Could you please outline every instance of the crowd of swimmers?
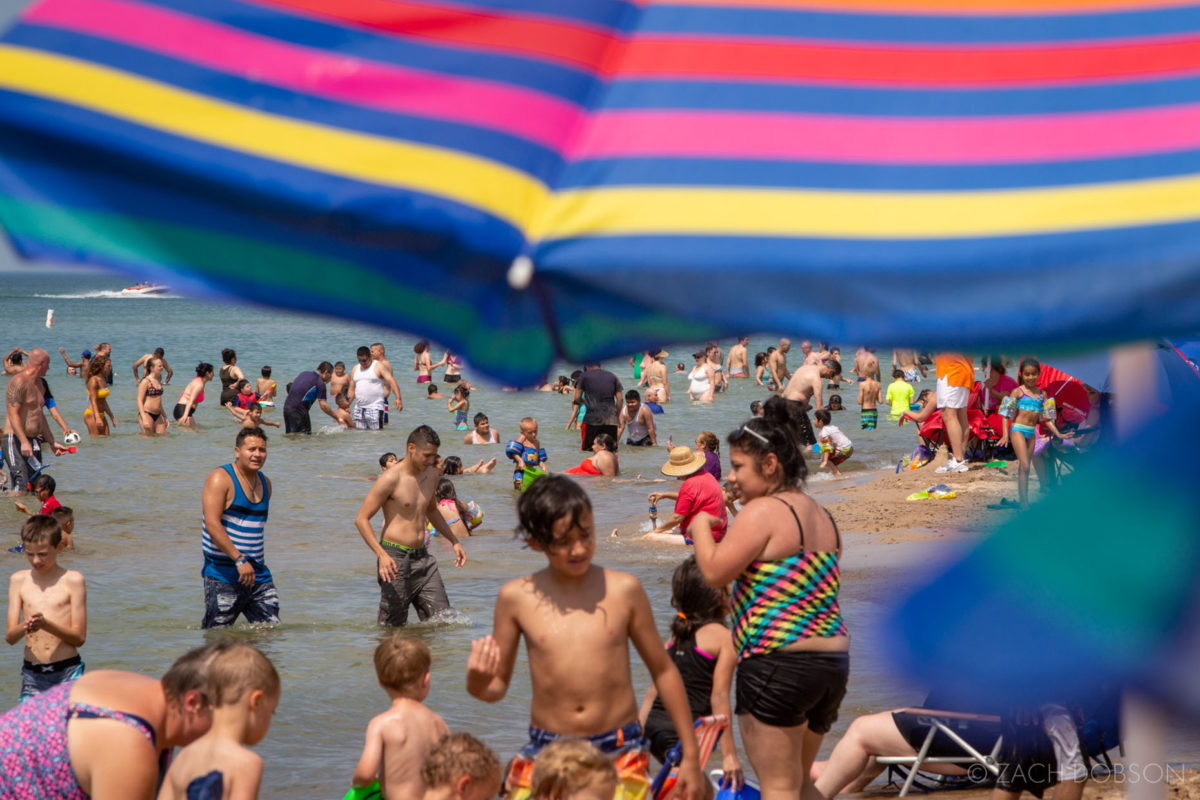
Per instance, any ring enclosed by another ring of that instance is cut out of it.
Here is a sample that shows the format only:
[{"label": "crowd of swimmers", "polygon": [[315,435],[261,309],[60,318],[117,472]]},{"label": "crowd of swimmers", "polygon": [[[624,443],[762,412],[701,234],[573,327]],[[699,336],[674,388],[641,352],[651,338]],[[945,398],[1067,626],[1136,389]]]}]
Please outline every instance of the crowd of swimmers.
[{"label": "crowd of swimmers", "polygon": [[[506,697],[523,638],[532,685],[530,738],[505,769],[476,739],[451,732],[424,702],[429,692],[430,654],[421,642],[396,634],[384,638],[375,653],[376,677],[391,702],[368,726],[363,752],[350,781],[355,788],[378,783],[388,798],[506,797],[645,797],[651,760],[680,745],[675,791],[684,800],[711,796],[691,722],[710,715],[735,716],[745,751],[766,800],[818,797],[813,761],[822,740],[837,718],[849,674],[849,633],[839,607],[841,537],[832,515],[804,491],[808,449],[820,441],[824,466],[853,449],[820,402],[824,383],[841,375],[840,362],[826,354],[787,372],[785,339],[769,371],[785,387],[725,438],[730,471],[722,487],[717,435],[704,431],[692,447],[671,448],[661,472],[681,480],[678,491],[651,493],[652,516],[659,500],[673,499],[674,512],[658,532],[676,525],[693,550],[673,572],[671,637],[663,644],[649,599],[635,576],[595,565],[596,523],[587,489],[567,476],[549,474],[536,419],[526,418],[505,450],[511,461],[522,544],[546,557],[546,568],[503,584],[496,597],[493,630],[464,653],[467,694],[490,704]],[[209,798],[257,795],[263,764],[248,748],[266,736],[283,687],[270,661],[248,644],[221,640],[183,655],[160,681],[117,671],[85,671],[79,652],[86,638],[86,591],[83,576],[56,561],[70,542],[70,524],[41,474],[35,491],[43,506],[22,525],[21,542],[29,567],[11,578],[6,640],[25,644],[21,702],[0,719],[0,753],[20,766],[0,776],[3,796]],[[436,560],[428,548],[430,526],[451,549],[456,567],[465,567],[468,506],[456,499],[437,432],[422,424],[409,433],[402,458],[385,458],[354,522],[377,561],[380,624],[400,628],[412,607],[425,620],[450,608]],[[241,615],[251,623],[277,624],[280,604],[265,557],[264,534],[274,487],[264,473],[268,434],[247,414],[236,436],[233,461],[210,472],[201,490],[204,628],[228,627]],[[628,445],[656,444],[650,413],[597,363],[574,378],[568,428],[577,426],[595,474],[602,474],[622,434]],[[5,457],[49,430],[43,416],[46,352],[35,349],[9,383],[11,418],[15,391],[21,436],[6,430]],[[999,411],[1017,427],[1053,419],[1051,403],[1033,407],[1024,363],[1021,384]],[[287,394],[322,404],[335,366],[323,361],[311,378],[301,372]],[[862,400],[881,401],[877,362],[872,354],[855,363]],[[363,347],[357,369],[380,381],[399,409],[399,394],[372,348]],[[213,369],[203,363],[185,391],[180,421],[193,417]],[[719,741],[725,778],[736,787],[744,775],[731,732]],[[629,661],[630,643],[644,662],[654,687],[639,704]],[[485,416],[477,413],[463,443],[501,441]],[[162,354],[150,354],[139,365],[160,389],[166,367]],[[233,355],[221,379],[236,396],[245,388]],[[743,357],[722,364],[726,379],[750,378],[742,340]],[[420,383],[436,369],[425,346],[413,364]],[[84,372],[111,385],[103,355],[94,355]],[[385,415],[355,412],[350,421],[368,428],[386,425]],[[708,348],[695,356],[714,390],[713,355]],[[642,376],[668,355],[657,349],[642,358]],[[163,753],[184,747],[165,771]],[[652,386],[655,403],[669,402],[661,386]],[[301,419],[293,413],[287,429],[302,433]],[[907,377],[902,363],[888,393]],[[816,437],[805,413],[815,404]],[[862,426],[875,420],[863,402]],[[912,397],[899,386],[898,403]]]}]

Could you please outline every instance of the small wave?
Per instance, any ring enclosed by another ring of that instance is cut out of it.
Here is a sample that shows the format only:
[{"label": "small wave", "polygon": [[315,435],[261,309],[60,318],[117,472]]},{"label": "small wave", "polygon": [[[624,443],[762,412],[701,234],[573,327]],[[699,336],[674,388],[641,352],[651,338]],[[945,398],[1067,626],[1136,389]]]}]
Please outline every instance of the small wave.
[{"label": "small wave", "polygon": [[341,425],[331,424],[320,427],[314,432],[319,435],[334,435],[349,430]]},{"label": "small wave", "polygon": [[52,299],[77,299],[114,298],[127,299],[131,298],[144,299],[180,299],[180,295],[166,294],[126,294],[121,290],[101,290],[92,292],[74,293],[39,293],[32,295],[37,298]]}]

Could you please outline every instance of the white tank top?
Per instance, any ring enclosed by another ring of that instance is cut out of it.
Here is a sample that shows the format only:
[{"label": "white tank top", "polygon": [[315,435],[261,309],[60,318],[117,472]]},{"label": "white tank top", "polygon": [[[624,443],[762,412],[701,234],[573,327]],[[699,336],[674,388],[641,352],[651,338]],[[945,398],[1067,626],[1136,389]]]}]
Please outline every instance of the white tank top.
[{"label": "white tank top", "polygon": [[[648,427],[639,421],[636,416],[632,419],[629,418],[627,406],[623,406],[621,410],[621,417],[625,422],[625,428],[627,441],[639,441],[645,438],[649,435]],[[639,405],[639,414],[642,407]]]},{"label": "white tank top", "polygon": [[375,372],[373,361],[365,370],[361,365],[356,365],[352,372],[352,378],[354,382],[356,402],[360,408],[384,408],[387,388],[383,380]]}]

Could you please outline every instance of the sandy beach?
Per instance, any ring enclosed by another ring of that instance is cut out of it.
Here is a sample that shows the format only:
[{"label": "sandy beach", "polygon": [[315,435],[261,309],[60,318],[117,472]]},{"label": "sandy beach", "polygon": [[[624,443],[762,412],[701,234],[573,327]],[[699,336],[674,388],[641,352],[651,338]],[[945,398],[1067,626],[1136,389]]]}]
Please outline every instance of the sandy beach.
[{"label": "sandy beach", "polygon": [[[961,538],[974,532],[983,531],[1012,517],[1010,511],[989,509],[987,505],[997,503],[1003,498],[1016,499],[1016,461],[1002,469],[973,464],[967,473],[940,474],[935,471],[949,456],[943,448],[930,463],[916,470],[884,475],[867,482],[835,490],[834,498],[827,505],[843,531],[869,534],[872,541],[881,543]],[[955,498],[906,501],[911,494],[944,482],[957,494]],[[1036,492],[1037,482],[1035,477],[1031,482],[1031,491]]]}]

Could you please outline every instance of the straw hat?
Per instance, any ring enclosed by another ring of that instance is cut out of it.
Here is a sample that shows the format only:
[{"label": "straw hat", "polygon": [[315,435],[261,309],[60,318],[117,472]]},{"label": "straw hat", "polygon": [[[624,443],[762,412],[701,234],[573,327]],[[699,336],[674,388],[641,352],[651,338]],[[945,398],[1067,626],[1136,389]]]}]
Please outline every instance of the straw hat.
[{"label": "straw hat", "polygon": [[669,356],[669,352],[665,350],[660,350],[654,354],[654,358],[665,358]]},{"label": "straw hat", "polygon": [[681,446],[671,449],[668,462],[661,469],[662,473],[669,476],[680,477],[690,475],[704,466],[707,460],[703,453],[694,453],[690,447]]}]

